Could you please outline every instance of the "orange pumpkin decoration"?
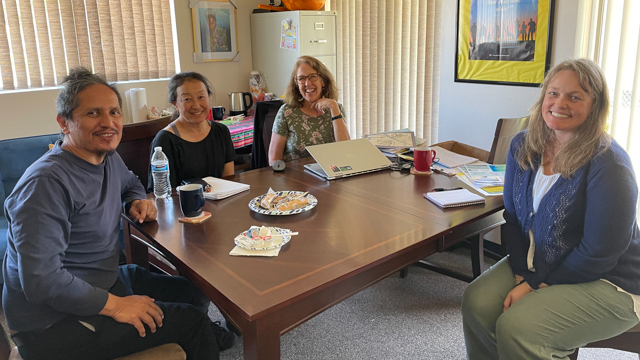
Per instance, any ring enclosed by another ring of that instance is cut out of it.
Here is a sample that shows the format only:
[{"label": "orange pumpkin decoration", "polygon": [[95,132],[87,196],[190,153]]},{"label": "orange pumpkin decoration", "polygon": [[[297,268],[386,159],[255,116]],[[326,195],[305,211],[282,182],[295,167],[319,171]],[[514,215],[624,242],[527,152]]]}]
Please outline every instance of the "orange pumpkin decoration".
[{"label": "orange pumpkin decoration", "polygon": [[326,0],[282,0],[285,6],[289,10],[318,10],[324,5]]}]

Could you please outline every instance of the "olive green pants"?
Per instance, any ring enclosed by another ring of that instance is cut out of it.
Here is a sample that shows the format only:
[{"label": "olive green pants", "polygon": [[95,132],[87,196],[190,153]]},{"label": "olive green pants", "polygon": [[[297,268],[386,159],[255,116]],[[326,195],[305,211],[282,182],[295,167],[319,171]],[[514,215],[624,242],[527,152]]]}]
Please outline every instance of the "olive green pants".
[{"label": "olive green pants", "polygon": [[504,360],[523,359],[566,359],[574,350],[588,343],[612,337],[622,333],[638,324],[638,318],[634,312],[633,299],[627,294],[619,291],[612,285],[600,280],[587,283],[564,285],[555,285],[532,291],[503,312],[503,302],[507,295],[515,286],[514,275],[508,262],[508,258],[504,258],[471,283],[465,291],[462,303],[463,327],[468,359]]}]

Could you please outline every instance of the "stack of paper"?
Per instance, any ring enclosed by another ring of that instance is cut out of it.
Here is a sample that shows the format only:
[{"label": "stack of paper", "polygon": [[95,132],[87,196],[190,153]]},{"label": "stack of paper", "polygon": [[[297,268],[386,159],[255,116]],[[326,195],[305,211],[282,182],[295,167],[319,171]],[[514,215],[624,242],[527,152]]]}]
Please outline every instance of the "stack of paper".
[{"label": "stack of paper", "polygon": [[445,149],[438,146],[429,147],[436,152],[437,163],[448,168],[453,168],[458,167],[478,161],[478,159],[472,157],[461,155]]},{"label": "stack of paper", "polygon": [[506,165],[496,165],[480,164],[478,165],[465,165],[459,168],[477,187],[495,186],[503,186],[504,184],[505,171]]},{"label": "stack of paper", "polygon": [[368,135],[364,135],[363,137],[369,140],[378,148],[382,151],[389,149],[400,149],[404,152],[408,151],[415,146],[415,137],[413,132],[407,129],[401,130]]},{"label": "stack of paper", "polygon": [[204,193],[206,199],[217,200],[223,199],[228,197],[250,189],[250,185],[213,177],[207,177],[202,179],[207,182],[212,188],[211,191]]},{"label": "stack of paper", "polygon": [[[503,195],[504,174],[506,166],[504,165],[499,165],[475,164],[473,165],[468,165],[459,167],[460,172],[456,173],[458,178],[485,196],[494,196]],[[471,166],[472,170],[475,166],[478,171],[473,171],[476,181],[472,180],[468,170]],[[482,181],[482,177],[486,177],[493,180]],[[487,173],[483,175],[482,173]]]}]

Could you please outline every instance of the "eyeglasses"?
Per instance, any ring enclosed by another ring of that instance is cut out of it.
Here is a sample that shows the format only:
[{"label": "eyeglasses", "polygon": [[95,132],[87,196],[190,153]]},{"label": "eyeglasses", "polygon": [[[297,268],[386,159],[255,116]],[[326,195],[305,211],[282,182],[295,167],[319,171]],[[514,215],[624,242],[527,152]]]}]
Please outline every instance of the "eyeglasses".
[{"label": "eyeglasses", "polygon": [[317,73],[313,73],[306,76],[300,76],[295,79],[299,84],[305,84],[307,79],[311,82],[315,82],[319,77],[319,74]]}]

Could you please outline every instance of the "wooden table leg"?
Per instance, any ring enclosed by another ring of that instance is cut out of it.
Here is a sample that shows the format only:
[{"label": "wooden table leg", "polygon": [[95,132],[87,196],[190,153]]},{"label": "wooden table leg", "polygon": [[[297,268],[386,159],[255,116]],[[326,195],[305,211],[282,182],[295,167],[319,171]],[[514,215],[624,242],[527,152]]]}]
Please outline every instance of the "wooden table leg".
[{"label": "wooden table leg", "polygon": [[270,315],[265,318],[259,319],[254,322],[252,322],[247,330],[243,330],[243,338],[244,360],[280,360],[280,330],[275,328],[269,320]]},{"label": "wooden table leg", "polygon": [[483,237],[484,233],[480,233],[480,234],[472,236],[469,240],[471,245],[470,248],[471,252],[472,268],[473,277],[474,279],[481,275],[484,264],[484,241]]}]

